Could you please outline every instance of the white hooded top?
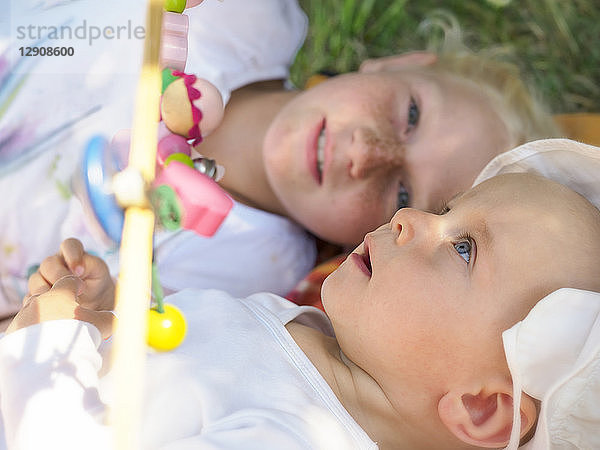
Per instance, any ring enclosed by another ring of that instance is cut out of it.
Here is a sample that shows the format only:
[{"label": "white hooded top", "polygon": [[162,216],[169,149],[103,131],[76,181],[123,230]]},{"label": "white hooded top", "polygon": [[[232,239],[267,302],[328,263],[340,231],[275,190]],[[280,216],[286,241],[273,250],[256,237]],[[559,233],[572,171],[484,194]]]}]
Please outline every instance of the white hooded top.
[{"label": "white hooded top", "polygon": [[[507,449],[511,450],[519,448],[520,416],[519,412],[521,391],[542,402],[535,436],[521,448],[530,450],[600,449],[600,293],[568,288],[556,291],[539,301],[525,319],[503,333],[504,348],[513,380],[514,414],[511,440]],[[600,148],[566,139],[548,139],[528,143],[498,156],[486,166],[475,181],[474,185],[501,173],[527,172],[538,174],[567,186],[585,197],[600,210]]]}]

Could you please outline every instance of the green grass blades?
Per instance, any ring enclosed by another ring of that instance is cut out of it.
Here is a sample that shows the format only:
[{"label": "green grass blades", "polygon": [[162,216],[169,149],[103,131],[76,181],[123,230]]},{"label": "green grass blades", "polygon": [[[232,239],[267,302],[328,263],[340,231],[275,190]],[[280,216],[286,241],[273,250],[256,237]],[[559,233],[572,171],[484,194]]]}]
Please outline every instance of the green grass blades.
[{"label": "green grass blades", "polygon": [[440,16],[440,9],[452,15],[458,22],[464,35],[465,43],[474,50],[497,48],[519,66],[526,81],[536,86],[553,111],[557,113],[588,111],[600,113],[600,44],[600,0],[351,0],[299,0],[300,5],[308,15],[310,23],[307,39],[292,68],[291,80],[298,86],[302,86],[310,75],[324,69],[340,72],[355,70],[365,58],[435,47],[441,34],[433,28],[420,26],[425,20]]}]

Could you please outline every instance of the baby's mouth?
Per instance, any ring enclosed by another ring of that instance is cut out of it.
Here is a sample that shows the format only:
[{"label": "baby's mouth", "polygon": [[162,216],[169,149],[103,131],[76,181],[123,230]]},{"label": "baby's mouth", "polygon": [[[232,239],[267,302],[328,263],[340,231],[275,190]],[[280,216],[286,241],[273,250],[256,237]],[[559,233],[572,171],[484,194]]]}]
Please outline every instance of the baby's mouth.
[{"label": "baby's mouth", "polygon": [[367,244],[365,243],[364,249],[364,253],[362,256],[363,261],[370,275],[372,275],[372,267],[370,257],[369,248]]}]

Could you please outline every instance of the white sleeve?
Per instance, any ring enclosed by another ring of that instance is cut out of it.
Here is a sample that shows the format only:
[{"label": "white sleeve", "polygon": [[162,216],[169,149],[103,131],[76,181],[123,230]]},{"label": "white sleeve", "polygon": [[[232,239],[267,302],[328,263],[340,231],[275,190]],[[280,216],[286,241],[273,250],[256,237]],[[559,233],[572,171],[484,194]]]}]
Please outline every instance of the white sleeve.
[{"label": "white sleeve", "polygon": [[[315,445],[314,436],[303,435],[300,430],[305,430],[300,426],[296,427],[293,425],[303,422],[296,417],[289,417],[284,411],[241,410],[212,425],[204,427],[201,433],[185,438],[175,440],[167,444],[159,446],[161,450],[193,450],[197,449],[208,450],[278,450],[282,449],[291,450],[304,450],[310,448],[331,448],[335,449],[352,448],[347,446],[331,447]],[[347,442],[344,438],[341,442]]]},{"label": "white sleeve", "polygon": [[186,72],[205,78],[217,86],[223,95],[224,103],[228,101],[231,91],[250,83],[272,79],[287,79],[289,75],[289,68],[304,41],[308,24],[308,19],[295,0],[205,0],[202,4],[185,12],[189,16],[188,55]]},{"label": "white sleeve", "polygon": [[236,203],[234,207],[216,233],[209,240],[188,230],[181,230],[174,234],[158,233],[155,249],[161,283],[168,292],[175,292],[185,288],[214,289],[221,289],[237,297],[244,297],[262,291],[285,295],[310,271],[316,258],[316,247],[313,238],[297,225],[285,218],[261,211]]},{"label": "white sleeve", "polygon": [[105,408],[99,397],[98,384],[98,372],[103,362],[97,348],[101,341],[100,333],[94,326],[75,320],[56,320],[25,328],[4,336],[0,341],[0,401],[4,424],[7,447],[13,450],[36,450],[44,448],[77,449],[109,449],[110,437],[107,427],[102,424]]}]

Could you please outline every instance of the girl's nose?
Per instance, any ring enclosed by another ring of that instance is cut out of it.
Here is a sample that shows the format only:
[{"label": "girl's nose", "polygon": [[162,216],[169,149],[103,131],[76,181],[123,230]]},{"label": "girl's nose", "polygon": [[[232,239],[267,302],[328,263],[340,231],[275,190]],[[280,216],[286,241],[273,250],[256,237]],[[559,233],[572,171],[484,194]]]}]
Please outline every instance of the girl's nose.
[{"label": "girl's nose", "polygon": [[354,130],[352,136],[352,141],[348,151],[348,155],[351,163],[350,168],[350,174],[352,178],[364,178],[370,175],[372,172],[382,168],[393,168],[399,166],[402,160],[403,152],[403,148],[398,141],[390,137],[385,137],[382,133],[378,133],[371,128],[359,127]]}]

